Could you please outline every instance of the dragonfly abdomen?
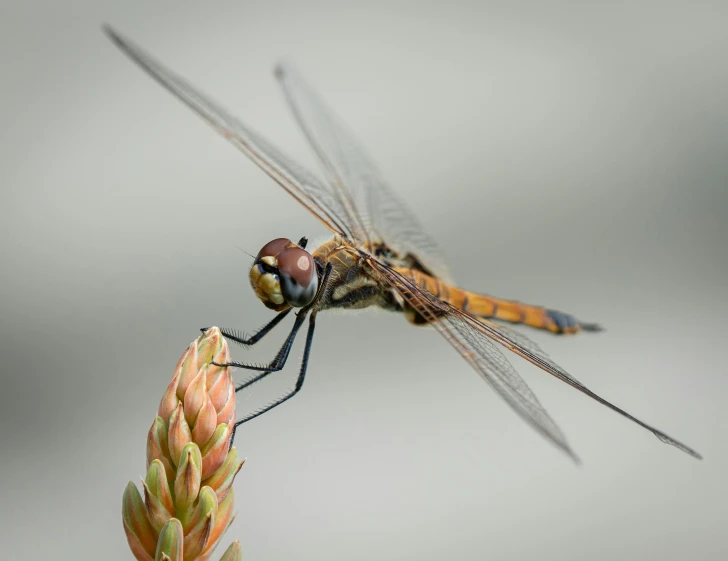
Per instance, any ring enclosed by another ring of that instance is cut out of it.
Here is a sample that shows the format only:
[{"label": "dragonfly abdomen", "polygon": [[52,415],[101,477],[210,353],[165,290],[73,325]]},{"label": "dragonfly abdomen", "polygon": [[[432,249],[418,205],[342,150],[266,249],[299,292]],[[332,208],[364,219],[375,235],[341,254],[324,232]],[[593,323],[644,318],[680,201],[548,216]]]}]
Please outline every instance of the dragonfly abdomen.
[{"label": "dragonfly abdomen", "polygon": [[573,315],[536,305],[525,304],[520,302],[492,297],[471,292],[462,291],[465,295],[465,302],[462,311],[485,318],[493,318],[511,323],[522,324],[535,328],[546,330],[555,334],[573,334],[583,331],[598,331],[602,329],[596,324],[580,322]]},{"label": "dragonfly abdomen", "polygon": [[[517,324],[523,324],[534,328],[546,330],[556,334],[573,334],[582,331],[597,331],[601,329],[598,325],[580,322],[572,315],[540,306],[521,303],[516,301],[503,299],[464,290],[447,284],[440,280],[413,269],[396,269],[401,273],[435,296],[447,302],[454,307],[473,315],[484,318],[490,318]],[[415,313],[409,313],[407,318],[415,324],[428,323],[425,319],[420,317]]]}]

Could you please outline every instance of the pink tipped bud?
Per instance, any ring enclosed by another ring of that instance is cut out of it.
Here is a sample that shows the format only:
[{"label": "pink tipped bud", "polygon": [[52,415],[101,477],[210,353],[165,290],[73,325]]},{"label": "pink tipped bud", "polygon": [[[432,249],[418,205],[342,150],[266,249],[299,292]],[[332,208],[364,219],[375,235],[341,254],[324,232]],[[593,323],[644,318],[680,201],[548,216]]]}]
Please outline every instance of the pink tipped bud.
[{"label": "pink tipped bud", "polygon": [[229,426],[223,424],[218,426],[208,442],[202,450],[202,477],[205,479],[210,476],[222,466],[228,454],[231,435],[231,430]]},{"label": "pink tipped bud", "polygon": [[244,460],[239,462],[236,447],[233,447],[229,452],[222,466],[208,478],[203,481],[203,485],[209,486],[214,489],[220,502],[224,499],[231,487],[235,477],[242,467]]},{"label": "pink tipped bud", "polygon": [[168,473],[172,473],[171,466],[168,444],[168,429],[165,421],[161,416],[157,416],[148,433],[147,444],[147,466],[149,467],[154,460],[160,459],[167,469]]},{"label": "pink tipped bud", "polygon": [[235,410],[236,404],[234,384],[232,384],[232,380],[230,377],[230,382],[228,386],[228,394],[224,405],[218,409],[217,424],[226,424],[231,425],[235,418]]},{"label": "pink tipped bud", "polygon": [[199,371],[200,364],[199,361],[198,347],[200,339],[192,343],[188,349],[186,358],[182,361],[178,371],[179,373],[179,380],[176,394],[178,399],[183,399],[184,394],[192,379],[196,376]]},{"label": "pink tipped bud", "polygon": [[[229,448],[235,413],[235,392],[230,368],[215,366],[211,362],[227,363],[231,360],[227,343],[217,328],[211,328],[186,349],[177,363],[172,380],[167,387],[147,437],[147,474],[142,483],[144,500],[132,482],[125,491],[122,510],[124,527],[131,550],[138,561],[207,561],[233,518],[234,495],[231,485],[242,464],[238,457],[236,448]],[[240,561],[240,546],[236,541],[224,554],[225,561]]]},{"label": "pink tipped bud", "polygon": [[[211,379],[208,371],[208,393],[212,401],[216,411],[221,411],[228,405],[231,400],[231,389],[234,397],[235,394],[230,369],[226,368],[223,372],[218,374],[214,379]],[[233,397],[232,401],[235,401]]]},{"label": "pink tipped bud", "polygon": [[217,328],[208,329],[203,336],[198,339],[198,348],[199,356],[198,361],[203,364],[209,364],[214,361],[220,363],[220,361],[216,361],[214,360],[223,349],[227,350],[227,344],[219,329]]},{"label": "pink tipped bud", "polygon": [[169,384],[163,396],[158,409],[158,416],[165,420],[168,420],[172,413],[177,407],[180,400],[177,396],[177,389],[179,384],[180,374],[178,371]]},{"label": "pink tipped bud", "polygon": [[192,381],[185,392],[184,399],[184,407],[186,419],[190,425],[194,425],[200,410],[206,402],[208,398],[207,391],[206,368],[203,367]]},{"label": "pink tipped bud", "polygon": [[192,440],[201,446],[205,446],[212,436],[218,424],[218,416],[212,402],[208,397],[205,403],[198,414],[192,433]]},{"label": "pink tipped bud", "polygon": [[171,460],[173,465],[178,465],[180,460],[180,455],[183,449],[191,440],[191,431],[184,414],[184,409],[181,401],[177,408],[172,414],[170,418],[169,425],[168,442]]}]

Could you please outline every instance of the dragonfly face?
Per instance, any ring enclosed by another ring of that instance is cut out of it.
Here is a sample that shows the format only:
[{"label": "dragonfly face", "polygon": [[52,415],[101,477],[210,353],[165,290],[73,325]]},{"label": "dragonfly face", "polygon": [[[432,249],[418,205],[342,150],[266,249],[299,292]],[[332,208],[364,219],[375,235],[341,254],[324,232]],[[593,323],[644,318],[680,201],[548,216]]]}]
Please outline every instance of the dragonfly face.
[{"label": "dragonfly face", "polygon": [[311,303],[315,297],[318,286],[318,277],[315,264],[311,254],[287,238],[278,238],[266,244],[259,252],[252,266],[249,274],[252,287],[259,299],[269,308],[276,311],[282,311],[292,307],[303,307]]}]

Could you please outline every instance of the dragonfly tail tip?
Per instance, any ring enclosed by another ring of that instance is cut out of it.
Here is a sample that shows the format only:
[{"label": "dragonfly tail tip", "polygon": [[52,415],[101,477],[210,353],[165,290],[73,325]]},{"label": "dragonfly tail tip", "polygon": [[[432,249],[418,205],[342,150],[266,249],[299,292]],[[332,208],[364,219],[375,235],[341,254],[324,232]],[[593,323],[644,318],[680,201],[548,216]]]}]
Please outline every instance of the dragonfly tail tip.
[{"label": "dragonfly tail tip", "polygon": [[601,325],[597,323],[580,323],[580,327],[582,331],[589,332],[600,332],[605,331],[605,328]]}]

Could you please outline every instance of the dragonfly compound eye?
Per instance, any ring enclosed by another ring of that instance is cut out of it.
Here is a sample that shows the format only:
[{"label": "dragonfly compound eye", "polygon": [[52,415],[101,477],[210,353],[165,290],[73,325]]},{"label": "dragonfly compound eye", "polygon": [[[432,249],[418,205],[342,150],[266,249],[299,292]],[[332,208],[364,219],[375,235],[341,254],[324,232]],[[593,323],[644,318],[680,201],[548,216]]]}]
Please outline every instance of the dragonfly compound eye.
[{"label": "dragonfly compound eye", "polygon": [[281,294],[287,303],[294,307],[302,307],[311,303],[316,294],[318,286],[318,278],[314,261],[311,255],[306,251],[298,247],[287,247],[278,254],[277,262],[279,273]]},{"label": "dragonfly compound eye", "polygon": [[272,257],[276,258],[281,251],[286,247],[293,244],[290,239],[284,238],[279,238],[269,242],[262,248],[258,254],[257,259],[261,259],[265,257]]}]

